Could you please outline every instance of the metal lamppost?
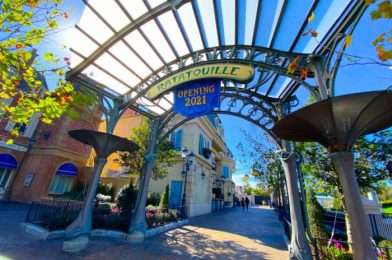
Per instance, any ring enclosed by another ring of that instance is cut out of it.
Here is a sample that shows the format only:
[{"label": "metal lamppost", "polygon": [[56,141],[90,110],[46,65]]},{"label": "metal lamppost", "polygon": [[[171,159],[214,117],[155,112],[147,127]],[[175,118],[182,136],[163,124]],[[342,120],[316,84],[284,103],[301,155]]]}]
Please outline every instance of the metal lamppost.
[{"label": "metal lamppost", "polygon": [[190,165],[192,165],[194,161],[194,155],[192,151],[188,154],[188,151],[186,147],[185,146],[182,150],[182,154],[181,155],[183,159],[183,171],[181,172],[182,176],[184,179],[184,187],[181,205],[181,215],[184,220],[187,216],[186,203],[186,192],[187,176],[189,169]]}]

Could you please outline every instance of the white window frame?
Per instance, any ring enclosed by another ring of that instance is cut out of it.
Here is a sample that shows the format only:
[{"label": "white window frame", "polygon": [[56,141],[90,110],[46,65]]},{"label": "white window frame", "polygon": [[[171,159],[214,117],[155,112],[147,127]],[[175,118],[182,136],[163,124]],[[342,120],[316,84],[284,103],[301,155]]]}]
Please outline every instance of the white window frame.
[{"label": "white window frame", "polygon": [[[30,119],[28,124],[26,126],[25,130],[20,136],[24,137],[31,138],[38,124],[40,115],[39,113],[35,113]],[[16,123],[9,119],[5,128],[6,131],[10,131],[15,128]]]}]

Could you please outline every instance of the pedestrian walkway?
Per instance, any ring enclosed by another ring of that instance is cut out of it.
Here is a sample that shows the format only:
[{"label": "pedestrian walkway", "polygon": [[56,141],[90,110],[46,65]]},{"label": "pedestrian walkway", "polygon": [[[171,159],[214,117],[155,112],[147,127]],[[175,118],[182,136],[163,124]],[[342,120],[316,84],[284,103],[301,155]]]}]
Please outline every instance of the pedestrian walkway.
[{"label": "pedestrian walkway", "polygon": [[[188,225],[151,238],[142,243],[135,245],[131,245],[121,241],[93,238],[86,251],[76,254],[61,253],[62,240],[40,241],[28,235],[19,232],[17,223],[13,223],[16,229],[8,229],[7,233],[15,231],[8,243],[4,243],[7,239],[6,232],[0,231],[0,259],[68,259],[151,259],[275,259],[288,259],[287,245],[284,240],[282,228],[275,213],[267,208],[251,207],[248,212],[242,212],[242,208],[229,209],[211,214],[192,218]],[[0,207],[0,230],[3,230],[3,213]],[[8,216],[16,214],[9,212]],[[8,220],[8,225],[12,224]]]}]

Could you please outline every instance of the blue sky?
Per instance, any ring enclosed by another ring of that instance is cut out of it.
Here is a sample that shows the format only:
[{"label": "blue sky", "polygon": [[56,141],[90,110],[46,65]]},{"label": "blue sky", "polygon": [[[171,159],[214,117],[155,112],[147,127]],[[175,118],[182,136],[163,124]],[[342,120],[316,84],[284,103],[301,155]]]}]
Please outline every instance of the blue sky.
[{"label": "blue sky", "polygon": [[[350,93],[385,89],[392,85],[392,70],[386,66],[374,65],[352,65],[344,66],[348,61],[344,58],[342,65],[338,72],[336,82],[336,95],[340,95]],[[386,20],[370,21],[370,14],[371,9],[368,9],[361,19],[353,34],[352,45],[347,48],[345,52],[349,54],[377,60],[375,49],[371,42],[382,32],[387,31],[391,28],[391,22]],[[72,27],[79,19],[84,5],[82,1],[64,1],[62,8],[65,10],[73,7],[74,11],[66,22],[62,27],[63,32],[59,34],[51,36],[45,41],[41,48],[58,53],[59,46],[67,42],[71,36],[70,32]],[[262,135],[261,130],[255,129],[252,124],[242,119],[236,118],[234,121],[232,116],[220,116],[225,130],[225,138],[229,147],[236,158],[241,153],[236,149],[236,145],[244,139],[243,134],[238,134],[241,129],[247,131],[260,131],[258,134]],[[234,175],[234,179],[237,184],[242,184],[241,178],[245,174],[249,173],[249,167],[254,159],[249,157],[248,162],[244,163],[237,161],[237,173]],[[296,93],[303,105],[307,101],[308,93],[304,88],[300,88]],[[225,41],[229,42],[232,32],[229,31],[225,36]],[[334,13],[337,6],[331,5],[329,12]],[[68,56],[71,54],[67,51],[63,51],[60,56]],[[284,37],[278,43],[284,46],[285,42]],[[249,38],[249,33],[244,32],[244,38]],[[201,4],[199,9],[209,8]],[[294,11],[301,11],[298,5]],[[251,179],[250,183],[254,186],[255,182]],[[228,4],[226,8],[232,8],[232,5]],[[264,35],[265,41],[268,41],[268,37]],[[317,21],[317,13],[315,22],[319,23],[322,21]],[[247,5],[247,12],[251,5]],[[256,0],[248,0],[251,3]],[[245,31],[248,26],[244,25]],[[281,1],[275,3],[279,5]],[[49,82],[54,81],[49,78]],[[250,144],[243,143],[245,146]],[[271,16],[275,14],[268,14]],[[210,21],[203,21],[207,23]]]},{"label": "blue sky", "polygon": [[[376,90],[383,90],[392,85],[392,69],[378,65],[350,65],[339,68],[336,80],[336,95],[341,95],[358,92],[362,92]],[[345,53],[362,57],[366,57],[377,60],[375,47],[372,45],[372,41],[381,33],[391,29],[391,21],[383,20],[375,21],[371,21],[370,16],[371,9],[368,9],[361,19],[353,34],[353,40],[352,45],[347,48]],[[256,131],[252,124],[242,119],[238,118],[234,121],[232,116],[220,115],[221,120],[225,129],[225,138],[235,158],[240,158],[240,153],[235,147],[240,142],[244,142],[242,135],[239,135],[240,129],[247,131]],[[247,163],[242,163],[236,160],[237,172],[233,177],[234,181],[238,184],[243,184],[241,179],[245,173],[249,173],[253,158],[249,158]],[[309,93],[301,87],[296,94],[303,105],[306,101]],[[249,182],[252,186],[256,185],[252,177]],[[343,64],[348,63],[344,60]],[[255,134],[261,134],[261,129],[260,132]]]}]

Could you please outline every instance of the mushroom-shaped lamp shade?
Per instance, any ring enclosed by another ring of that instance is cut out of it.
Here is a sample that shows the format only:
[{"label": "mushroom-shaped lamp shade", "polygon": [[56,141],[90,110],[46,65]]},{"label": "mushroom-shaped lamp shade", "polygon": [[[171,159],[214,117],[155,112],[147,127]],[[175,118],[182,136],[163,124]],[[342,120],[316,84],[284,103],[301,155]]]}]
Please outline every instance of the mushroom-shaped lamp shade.
[{"label": "mushroom-shaped lamp shade", "polygon": [[358,93],[330,98],[310,105],[289,114],[278,121],[272,129],[273,132],[279,139],[303,142],[308,141],[314,141],[319,143],[334,150],[342,150],[349,151],[357,138],[362,135],[373,133],[392,126],[392,91],[375,91],[373,92]]},{"label": "mushroom-shaped lamp shade", "polygon": [[133,142],[125,138],[106,133],[85,129],[78,130],[73,130],[69,131],[69,135],[73,138],[81,142],[92,146],[94,149],[98,157],[107,158],[111,154],[116,151],[121,151],[132,152],[139,149],[139,146]]}]

